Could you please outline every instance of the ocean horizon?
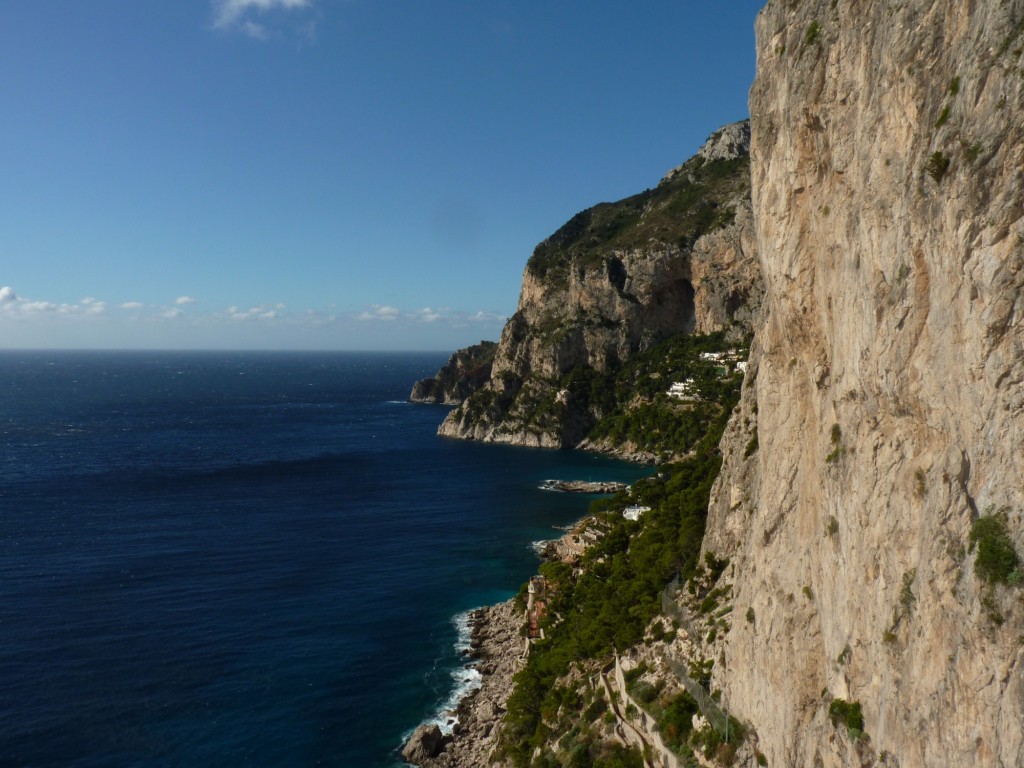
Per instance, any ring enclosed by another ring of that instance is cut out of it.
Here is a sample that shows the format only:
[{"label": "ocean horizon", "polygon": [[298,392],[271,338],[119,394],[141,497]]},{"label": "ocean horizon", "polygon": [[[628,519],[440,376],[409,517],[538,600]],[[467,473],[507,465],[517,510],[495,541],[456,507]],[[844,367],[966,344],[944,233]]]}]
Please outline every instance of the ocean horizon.
[{"label": "ocean horizon", "polygon": [[0,764],[32,766],[314,765],[388,768],[403,765],[398,752],[404,737],[422,722],[439,719],[477,680],[465,664],[468,611],[512,596],[538,565],[534,544],[585,514],[591,497],[542,491],[544,479],[635,480],[650,469],[579,452],[519,448],[441,439],[435,433],[448,408],[406,402],[413,381],[436,372],[449,353],[8,350],[0,353],[0,424],[5,448],[1,473],[0,683]]}]

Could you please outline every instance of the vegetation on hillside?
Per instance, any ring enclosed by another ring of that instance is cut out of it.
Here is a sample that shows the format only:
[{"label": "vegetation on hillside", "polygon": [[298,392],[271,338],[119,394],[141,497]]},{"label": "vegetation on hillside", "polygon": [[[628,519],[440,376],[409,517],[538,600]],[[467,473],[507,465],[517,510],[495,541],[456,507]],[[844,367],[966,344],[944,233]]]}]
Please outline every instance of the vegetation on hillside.
[{"label": "vegetation on hillside", "polygon": [[[685,580],[697,570],[711,487],[722,465],[718,445],[728,419],[739,397],[740,376],[715,377],[701,391],[703,397],[685,413],[666,409],[658,416],[659,435],[674,435],[679,431],[676,423],[692,419],[705,426],[685,459],[661,466],[657,474],[608,499],[595,502],[591,511],[600,518],[604,533],[599,542],[586,552],[578,570],[562,562],[546,563],[540,567],[553,589],[544,628],[546,639],[536,643],[508,701],[503,751],[518,766],[530,765],[532,753],[552,736],[567,696],[575,695],[554,684],[574,663],[605,662],[614,649],[623,649],[642,641],[645,627],[660,610],[660,593],[677,573]],[[701,370],[700,353],[721,342],[721,338],[689,337],[670,341],[622,369],[621,392],[631,392],[661,367],[670,365],[693,371]],[[631,503],[651,507],[638,522],[624,519],[620,511]]]},{"label": "vegetation on hillside", "polygon": [[646,245],[650,240],[689,248],[702,235],[732,222],[736,213],[731,203],[739,195],[750,195],[749,156],[707,162],[699,156],[694,156],[676,173],[656,187],[614,203],[601,203],[577,214],[551,236],[537,246],[526,267],[536,277],[557,281],[566,277],[571,265],[590,266],[603,263],[614,251]]},{"label": "vegetation on hillside", "polygon": [[[700,353],[724,351],[728,346],[723,332],[702,336],[678,335],[641,354],[617,371],[610,374],[608,385],[615,395],[605,394],[600,412],[600,417],[588,435],[588,439],[618,444],[629,443],[639,450],[658,455],[681,457],[691,450],[707,432],[723,404],[742,382],[742,374],[730,371],[721,364],[700,358]],[[684,401],[667,394],[672,383],[692,380],[692,400]],[[737,349],[739,358],[746,359],[747,349]]]}]

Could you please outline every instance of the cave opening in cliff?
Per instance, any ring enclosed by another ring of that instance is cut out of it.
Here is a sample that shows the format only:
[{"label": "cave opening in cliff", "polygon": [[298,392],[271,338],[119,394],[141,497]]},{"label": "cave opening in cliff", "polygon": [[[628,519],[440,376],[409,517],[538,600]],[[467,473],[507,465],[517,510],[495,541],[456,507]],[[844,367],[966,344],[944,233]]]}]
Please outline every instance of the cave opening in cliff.
[{"label": "cave opening in cliff", "polygon": [[608,259],[607,266],[607,274],[609,282],[619,291],[624,291],[628,275],[624,263],[619,258],[613,257]]},{"label": "cave opening in cliff", "polygon": [[696,327],[695,310],[695,292],[691,283],[687,279],[679,278],[668,284],[656,297],[656,304],[658,311],[662,316],[660,324],[664,331],[692,333]]}]

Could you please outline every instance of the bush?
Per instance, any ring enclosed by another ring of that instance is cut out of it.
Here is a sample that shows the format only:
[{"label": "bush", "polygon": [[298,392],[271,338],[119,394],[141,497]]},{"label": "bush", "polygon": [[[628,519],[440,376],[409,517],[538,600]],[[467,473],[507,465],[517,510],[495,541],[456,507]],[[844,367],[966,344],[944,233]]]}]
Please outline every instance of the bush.
[{"label": "bush", "polygon": [[820,38],[821,29],[819,23],[815,20],[810,23],[805,32],[803,43],[807,46],[812,45],[818,42]]},{"label": "bush", "polygon": [[659,691],[655,686],[645,681],[641,681],[636,687],[633,692],[634,698],[642,704],[650,704],[658,695]]},{"label": "bush", "polygon": [[834,724],[844,724],[850,732],[856,731],[862,733],[864,729],[864,722],[860,703],[855,701],[851,702],[841,699],[834,699],[831,703],[829,709],[829,714],[831,719]]},{"label": "bush", "polygon": [[842,434],[841,429],[838,423],[834,423],[831,428],[830,435],[831,443],[833,447],[825,459],[827,463],[835,463],[840,457],[843,451],[841,443]]},{"label": "bush", "polygon": [[669,747],[678,751],[686,744],[692,729],[693,715],[698,714],[699,709],[695,700],[687,692],[683,692],[678,695],[666,706],[658,723],[658,727]]},{"label": "bush", "polygon": [[975,563],[975,572],[978,576],[991,584],[1000,583],[1006,584],[1021,562],[1007,531],[1007,518],[1005,512],[980,518],[974,521],[970,533],[971,546],[977,545],[977,557]]},{"label": "bush", "polygon": [[950,158],[941,151],[935,151],[929,158],[924,169],[937,183],[941,182],[948,170],[950,165]]},{"label": "bush", "polygon": [[641,662],[639,665],[631,669],[624,671],[624,679],[629,686],[633,683],[649,670],[646,662]]},{"label": "bush", "polygon": [[588,707],[584,713],[584,720],[587,722],[592,722],[598,719],[598,717],[608,710],[608,705],[604,698],[598,698]]},{"label": "bush", "polygon": [[642,753],[634,746],[627,747],[617,744],[606,744],[602,749],[601,753],[594,761],[593,768],[643,768],[644,763]]}]

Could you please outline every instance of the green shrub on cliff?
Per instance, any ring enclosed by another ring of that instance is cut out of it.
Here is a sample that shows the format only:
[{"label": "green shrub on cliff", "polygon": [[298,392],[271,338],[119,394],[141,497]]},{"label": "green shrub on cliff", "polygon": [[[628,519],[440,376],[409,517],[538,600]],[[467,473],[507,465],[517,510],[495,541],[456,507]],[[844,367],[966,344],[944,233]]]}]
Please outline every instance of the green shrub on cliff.
[{"label": "green shrub on cliff", "polygon": [[829,708],[829,714],[834,724],[844,724],[852,735],[858,735],[864,731],[864,721],[860,703],[856,701],[851,702],[837,698],[832,701]]},{"label": "green shrub on cliff", "polygon": [[997,514],[989,514],[974,521],[970,533],[970,543],[977,546],[977,557],[975,563],[975,571],[978,576],[992,584],[999,583],[1006,584],[1020,565],[1020,559],[1007,532],[1007,516],[1005,511]]}]

